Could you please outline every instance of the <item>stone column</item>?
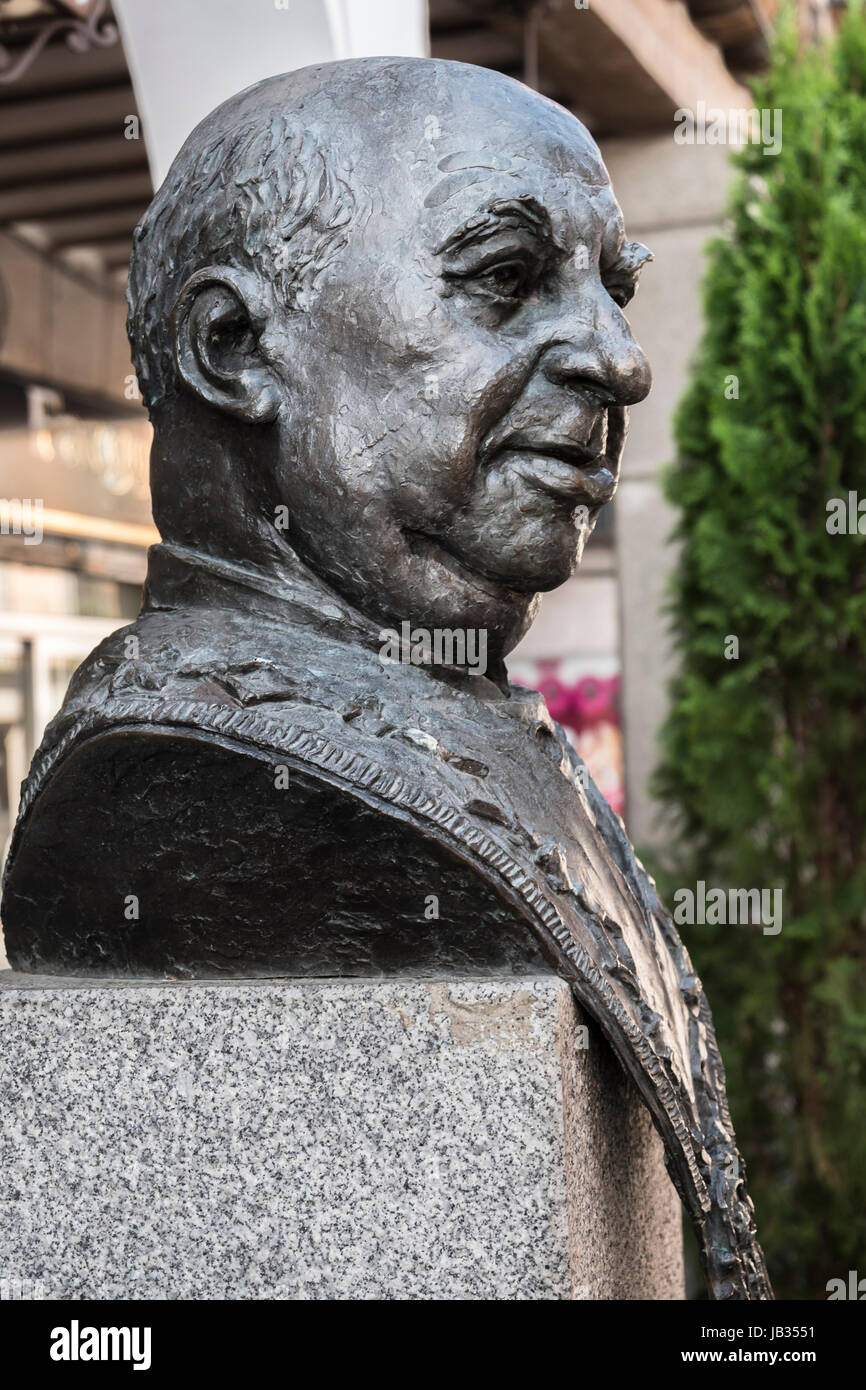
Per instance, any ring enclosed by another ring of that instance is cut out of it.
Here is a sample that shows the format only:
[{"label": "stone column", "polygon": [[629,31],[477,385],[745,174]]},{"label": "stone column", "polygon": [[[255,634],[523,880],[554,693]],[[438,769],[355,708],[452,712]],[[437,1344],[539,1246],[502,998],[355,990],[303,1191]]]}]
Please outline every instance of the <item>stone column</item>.
[{"label": "stone column", "polygon": [[104,982],[27,977],[10,971],[0,974],[0,1061],[4,1123],[0,1165],[7,1197],[0,1206],[0,1269],[29,1296],[80,1299],[676,1299],[684,1297],[679,1207],[650,1118],[602,1038],[577,1009],[567,986],[556,978],[371,981]]}]

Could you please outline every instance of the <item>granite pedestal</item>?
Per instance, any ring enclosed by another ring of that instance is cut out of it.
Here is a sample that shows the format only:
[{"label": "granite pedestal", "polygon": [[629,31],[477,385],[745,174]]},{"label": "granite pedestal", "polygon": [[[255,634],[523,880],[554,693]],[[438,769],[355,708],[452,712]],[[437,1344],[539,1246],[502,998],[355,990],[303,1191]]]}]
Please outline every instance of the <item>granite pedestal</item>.
[{"label": "granite pedestal", "polygon": [[101,982],[30,977],[7,971],[0,974],[0,1074],[2,1081],[0,1263],[7,1288],[53,1299],[676,1299],[684,1296],[679,1208],[650,1119],[602,1038],[578,1010],[566,985],[551,975],[516,979],[190,983]]}]

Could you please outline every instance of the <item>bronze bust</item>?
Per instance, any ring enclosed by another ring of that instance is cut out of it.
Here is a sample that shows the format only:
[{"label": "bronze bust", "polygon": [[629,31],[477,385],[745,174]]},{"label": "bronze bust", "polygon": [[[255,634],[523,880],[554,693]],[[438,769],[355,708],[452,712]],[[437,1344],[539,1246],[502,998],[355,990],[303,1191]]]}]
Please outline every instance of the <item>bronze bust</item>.
[{"label": "bronze bust", "polygon": [[3,912],[9,955],[15,969],[85,975],[195,977],[557,972],[567,978],[636,1083],[665,1142],[670,1172],[700,1237],[713,1297],[771,1297],[727,1109],[722,1067],[703,990],[672,924],[615,817],[536,693],[509,686],[504,660],[534,618],[540,595],[571,575],[600,510],[615,491],[629,408],[647,395],[651,374],[623,313],[649,251],[627,239],[600,153],[574,116],[505,76],[453,62],[380,58],[330,64],[267,80],[222,105],[191,134],[137,230],[129,283],[129,329],[139,381],[153,424],[152,493],[162,543],[152,549],[141,617],[103,643],[79,669],[31,767],[7,869]]}]

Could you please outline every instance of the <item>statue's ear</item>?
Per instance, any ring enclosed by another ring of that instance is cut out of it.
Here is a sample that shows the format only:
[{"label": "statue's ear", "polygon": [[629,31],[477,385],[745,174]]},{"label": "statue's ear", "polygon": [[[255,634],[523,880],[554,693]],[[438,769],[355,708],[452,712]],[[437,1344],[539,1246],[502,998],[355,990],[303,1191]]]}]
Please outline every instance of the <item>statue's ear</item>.
[{"label": "statue's ear", "polygon": [[252,273],[218,266],[199,269],[186,281],[178,297],[173,314],[173,339],[176,368],[187,387],[210,405],[251,423],[268,423],[274,419],[282,403],[277,380],[263,352],[260,340],[271,310],[259,278]]}]

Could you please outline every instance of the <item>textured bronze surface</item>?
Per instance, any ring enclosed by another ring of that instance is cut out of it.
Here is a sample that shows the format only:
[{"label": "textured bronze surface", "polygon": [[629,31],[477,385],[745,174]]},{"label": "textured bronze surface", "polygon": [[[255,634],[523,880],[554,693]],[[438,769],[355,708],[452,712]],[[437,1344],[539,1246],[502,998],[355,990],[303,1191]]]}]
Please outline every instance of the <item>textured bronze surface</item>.
[{"label": "textured bronze surface", "polygon": [[[650,371],[622,313],[649,252],[628,240],[596,146],[575,117],[511,80],[464,64],[371,58],[306,70],[259,84],[220,107],[191,134],[138,230],[130,280],[130,332],[140,383],[155,428],[151,489],[163,543],[152,550],[142,616],[102,644],[81,667],[32,765],[8,864],[3,913],[10,959],[19,971],[165,977],[526,974],[547,968],[567,977],[638,1087],[665,1141],[671,1175],[697,1227],[713,1297],[771,1297],[725,1099],[724,1075],[705,998],[684,947],[615,817],[536,693],[509,686],[504,659],[531,623],[541,594],[567,579],[618,476],[628,407],[647,395]],[[406,624],[433,644],[387,643]]]}]

